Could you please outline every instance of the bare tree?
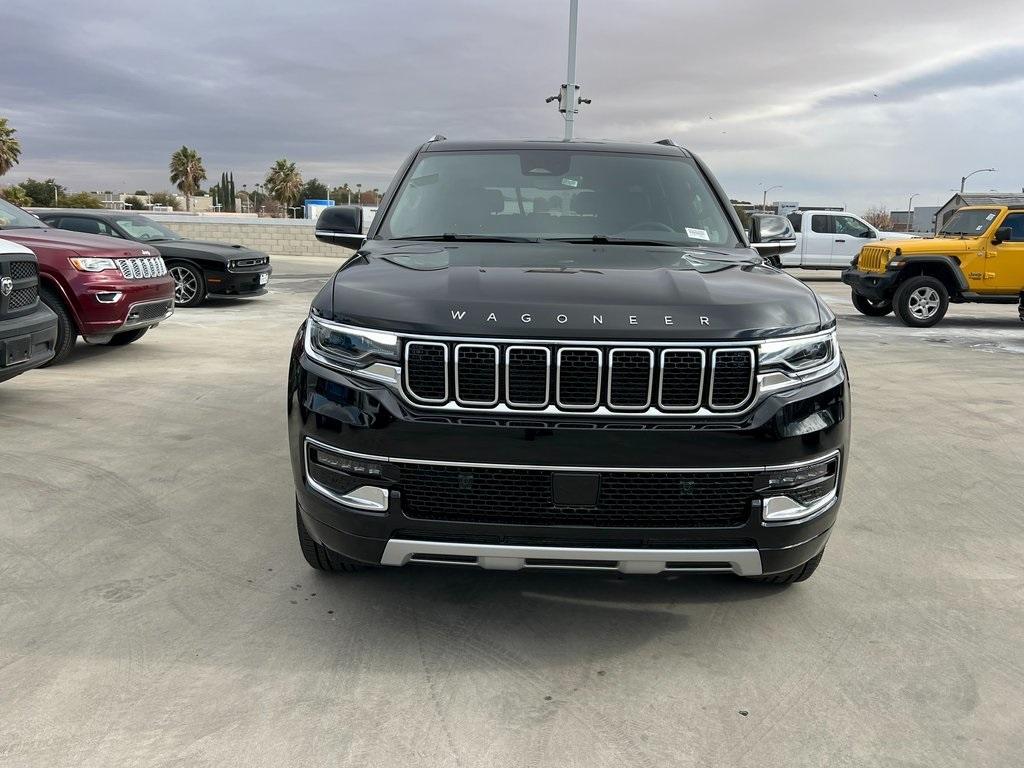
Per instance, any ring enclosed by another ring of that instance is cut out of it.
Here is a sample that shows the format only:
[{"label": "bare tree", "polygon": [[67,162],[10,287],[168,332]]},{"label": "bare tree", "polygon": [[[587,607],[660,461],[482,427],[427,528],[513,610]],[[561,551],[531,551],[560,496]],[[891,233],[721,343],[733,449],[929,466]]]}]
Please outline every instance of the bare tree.
[{"label": "bare tree", "polygon": [[863,219],[880,231],[887,231],[893,229],[893,222],[887,207],[883,205],[879,205],[871,208],[863,214]]}]

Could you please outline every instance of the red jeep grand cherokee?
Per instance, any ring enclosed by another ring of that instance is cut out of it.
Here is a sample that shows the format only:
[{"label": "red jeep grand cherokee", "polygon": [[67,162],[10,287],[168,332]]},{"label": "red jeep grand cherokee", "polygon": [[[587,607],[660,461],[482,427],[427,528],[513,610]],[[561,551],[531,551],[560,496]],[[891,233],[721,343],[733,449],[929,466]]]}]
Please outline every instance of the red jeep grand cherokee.
[{"label": "red jeep grand cherokee", "polygon": [[41,299],[58,316],[58,330],[54,357],[47,365],[59,362],[69,354],[78,335],[93,344],[125,345],[135,341],[173,313],[174,284],[158,251],[154,248],[107,237],[70,232],[50,227],[34,216],[5,201],[0,199],[0,229],[2,237],[30,248],[38,257]]}]

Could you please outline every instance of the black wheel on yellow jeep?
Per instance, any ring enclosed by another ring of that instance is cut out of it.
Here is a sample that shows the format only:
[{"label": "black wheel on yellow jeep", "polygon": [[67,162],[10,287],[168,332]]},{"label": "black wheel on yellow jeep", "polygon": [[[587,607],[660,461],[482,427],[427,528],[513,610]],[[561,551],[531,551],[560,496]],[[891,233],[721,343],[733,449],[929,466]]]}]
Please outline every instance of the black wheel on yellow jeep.
[{"label": "black wheel on yellow jeep", "polygon": [[885,316],[893,311],[893,304],[891,300],[872,300],[858,293],[855,289],[852,293],[852,301],[855,308],[862,314],[866,316],[877,317]]},{"label": "black wheel on yellow jeep", "polygon": [[937,278],[925,274],[909,278],[901,283],[894,296],[894,308],[897,317],[907,326],[921,328],[935,326],[944,316],[948,308],[949,294],[944,284]]}]

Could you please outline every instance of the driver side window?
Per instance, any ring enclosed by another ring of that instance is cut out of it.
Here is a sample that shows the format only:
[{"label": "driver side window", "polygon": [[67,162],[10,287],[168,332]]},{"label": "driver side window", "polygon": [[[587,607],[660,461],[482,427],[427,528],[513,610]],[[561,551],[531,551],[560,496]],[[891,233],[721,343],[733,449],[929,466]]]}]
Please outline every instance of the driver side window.
[{"label": "driver side window", "polygon": [[1008,215],[1000,226],[1010,228],[1012,232],[1009,242],[1024,242],[1024,213],[1016,213]]},{"label": "driver side window", "polygon": [[836,234],[845,235],[850,237],[863,238],[871,237],[874,235],[865,223],[851,216],[834,216]]}]

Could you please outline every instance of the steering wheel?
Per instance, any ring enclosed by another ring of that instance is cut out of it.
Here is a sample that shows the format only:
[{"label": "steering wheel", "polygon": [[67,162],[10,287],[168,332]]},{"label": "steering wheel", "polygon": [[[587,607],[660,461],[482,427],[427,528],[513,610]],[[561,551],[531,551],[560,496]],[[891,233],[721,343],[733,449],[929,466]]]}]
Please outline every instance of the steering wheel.
[{"label": "steering wheel", "polygon": [[634,224],[621,231],[624,232],[630,232],[640,230],[650,231],[651,230],[671,232],[676,234],[676,231],[670,226],[662,222],[656,221],[642,221]]}]

